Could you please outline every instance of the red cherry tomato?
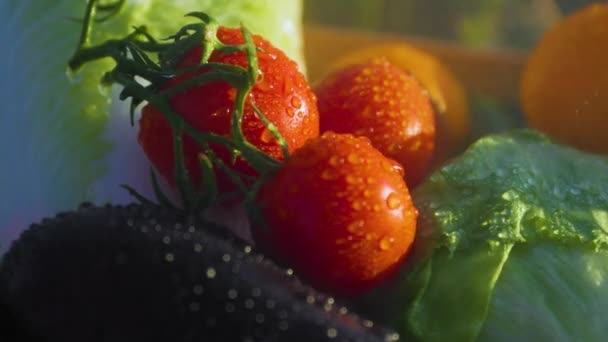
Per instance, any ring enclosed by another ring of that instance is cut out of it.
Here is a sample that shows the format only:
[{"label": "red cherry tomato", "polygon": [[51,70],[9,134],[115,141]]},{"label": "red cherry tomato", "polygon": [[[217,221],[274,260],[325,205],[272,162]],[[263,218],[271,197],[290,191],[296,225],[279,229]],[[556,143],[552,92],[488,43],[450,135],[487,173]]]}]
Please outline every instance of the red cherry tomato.
[{"label": "red cherry tomato", "polygon": [[435,145],[435,113],[428,93],[414,77],[391,63],[385,58],[374,58],[365,63],[348,66],[329,75],[315,89],[318,99],[321,127],[321,131],[332,131],[368,137],[374,146],[388,157],[395,160],[403,165],[408,185],[414,186],[423,179],[430,165]]},{"label": "red cherry tomato", "polygon": [[367,138],[328,132],[295,151],[280,170],[262,187],[258,196],[268,229],[254,229],[257,243],[269,253],[293,267],[295,271],[314,286],[344,296],[352,296],[367,291],[392,275],[403,260],[413,241],[415,234],[417,213],[404,180],[401,167],[375,149]]},{"label": "red cherry tomato", "polygon": [[[248,141],[269,155],[279,160],[283,158],[279,144],[253,110],[250,104],[254,103],[278,129],[285,139],[291,152],[302,145],[309,139],[319,135],[319,126],[316,99],[303,75],[298,69],[297,65],[281,51],[259,36],[254,35],[253,40],[258,49],[259,69],[262,75],[249,95],[246,104],[242,127]],[[228,83],[219,81],[192,87],[174,96],[170,101],[173,108],[191,125],[203,132],[211,132],[222,135],[228,135],[230,131],[231,119],[236,92]],[[168,122],[156,108],[146,105],[143,110],[140,122],[139,141],[144,151],[154,166],[174,186],[174,160],[172,132]],[[197,156],[201,152],[192,138],[184,135],[184,152],[186,166],[195,184],[200,184],[201,173]],[[248,175],[257,176],[249,164],[239,157],[233,166],[227,148],[212,145],[213,150],[226,163],[236,170]],[[244,52],[224,53],[215,51],[209,61],[246,67],[247,59]],[[224,44],[242,44],[244,41],[240,29],[220,28],[217,36]],[[180,68],[200,64],[202,51],[200,47],[189,52],[180,63]],[[172,88],[196,75],[187,74],[170,79],[163,88]],[[225,191],[235,188],[229,178],[220,173],[219,178],[219,189]]]}]

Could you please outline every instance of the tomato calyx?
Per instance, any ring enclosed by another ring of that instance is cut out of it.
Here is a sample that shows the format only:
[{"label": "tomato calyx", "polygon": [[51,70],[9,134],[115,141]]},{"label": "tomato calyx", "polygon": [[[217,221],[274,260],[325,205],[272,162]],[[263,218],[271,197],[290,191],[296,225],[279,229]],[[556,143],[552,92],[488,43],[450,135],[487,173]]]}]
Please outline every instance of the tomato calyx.
[{"label": "tomato calyx", "polygon": [[[220,25],[212,18],[203,12],[193,12],[185,15],[199,20],[184,26],[173,35],[160,41],[153,37],[144,26],[135,27],[133,32],[121,39],[113,39],[94,46],[90,46],[90,36],[94,22],[107,19],[118,12],[125,1],[118,0],[113,4],[101,5],[99,0],[88,0],[78,46],[68,65],[69,72],[76,72],[86,64],[104,58],[112,58],[115,63],[114,68],[104,74],[101,82],[106,88],[116,84],[123,87],[119,100],[130,100],[130,111],[131,125],[134,125],[135,109],[145,101],[157,108],[171,126],[174,154],[175,183],[182,202],[183,209],[192,212],[199,212],[227,198],[230,194],[218,194],[215,169],[226,173],[243,196],[246,204],[254,202],[256,190],[267,175],[280,167],[282,163],[259,149],[245,138],[242,125],[246,99],[258,80],[260,73],[258,66],[257,50],[251,34],[245,26],[240,27],[245,43],[237,45],[225,44],[218,39],[217,34]],[[172,97],[190,88],[218,81],[225,82],[236,90],[229,136],[224,136],[209,132],[203,132],[195,128],[173,109],[170,103]],[[204,153],[198,154],[202,183],[197,187],[193,183],[185,164],[183,134],[190,136]],[[224,145],[230,152],[233,160],[239,157],[245,160],[262,176],[256,180],[229,167],[210,149],[210,144]],[[247,67],[242,67],[228,64],[209,62],[212,53],[218,51],[225,53],[244,52],[247,58]],[[287,143],[277,129],[254,104],[249,104],[280,146],[285,160],[288,156]],[[157,200],[161,205],[178,209],[178,205],[172,203],[160,188],[155,171],[150,168],[151,181]],[[200,64],[183,68],[178,63],[188,52],[197,47],[203,48]],[[195,75],[173,87],[166,89],[162,87],[170,78],[186,74]],[[141,202],[154,202],[127,185],[121,185]],[[96,18],[96,11],[107,12],[103,18]]]}]

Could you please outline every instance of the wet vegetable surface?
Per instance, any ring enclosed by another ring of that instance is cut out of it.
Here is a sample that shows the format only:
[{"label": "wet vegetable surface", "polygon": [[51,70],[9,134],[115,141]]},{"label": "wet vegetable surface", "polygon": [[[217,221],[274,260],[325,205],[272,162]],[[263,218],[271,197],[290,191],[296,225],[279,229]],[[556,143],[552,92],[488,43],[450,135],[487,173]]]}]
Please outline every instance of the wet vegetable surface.
[{"label": "wet vegetable surface", "polygon": [[0,299],[5,300],[13,315],[32,332],[55,341],[256,341],[324,341],[391,341],[399,339],[397,335],[351,313],[334,299],[316,291],[300,282],[290,269],[283,269],[254,251],[251,247],[217,227],[191,219],[185,219],[175,212],[160,208],[131,205],[99,207],[83,206],[77,212],[64,213],[33,226],[15,243],[5,257],[0,272]]}]

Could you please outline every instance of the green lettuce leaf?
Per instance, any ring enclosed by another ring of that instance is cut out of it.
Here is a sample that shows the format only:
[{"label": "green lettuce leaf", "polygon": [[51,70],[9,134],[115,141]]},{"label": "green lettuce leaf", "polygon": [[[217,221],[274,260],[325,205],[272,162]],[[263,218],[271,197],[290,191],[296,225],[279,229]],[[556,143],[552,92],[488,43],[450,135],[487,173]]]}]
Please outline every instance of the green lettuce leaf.
[{"label": "green lettuce leaf", "polygon": [[419,227],[413,253],[398,282],[391,284],[394,295],[391,312],[394,326],[407,338],[426,341],[604,341],[608,330],[605,318],[608,314],[608,159],[558,145],[539,133],[521,130],[483,138],[474,144],[457,160],[434,174],[413,193],[420,214]]},{"label": "green lettuce leaf", "polygon": [[[11,241],[31,223],[62,210],[74,209],[82,201],[125,203],[133,200],[118,184],[129,183],[147,195],[152,193],[148,176],[148,164],[136,142],[137,127],[129,127],[127,106],[121,102],[110,105],[112,95],[98,91],[98,83],[103,73],[111,68],[110,61],[100,61],[86,67],[78,74],[70,79],[66,74],[67,62],[75,48],[79,37],[80,24],[76,19],[84,14],[85,1],[65,0],[2,0],[0,4],[0,41],[5,42],[0,59],[0,188],[3,195],[0,200],[0,256]],[[131,0],[121,14],[104,23],[97,24],[94,30],[93,43],[113,37],[121,37],[130,32],[133,26],[145,24],[153,33],[165,36],[175,32],[187,20],[183,14],[194,11],[207,11],[228,26],[246,25],[254,32],[264,35],[301,63],[301,1],[257,0]]]}]

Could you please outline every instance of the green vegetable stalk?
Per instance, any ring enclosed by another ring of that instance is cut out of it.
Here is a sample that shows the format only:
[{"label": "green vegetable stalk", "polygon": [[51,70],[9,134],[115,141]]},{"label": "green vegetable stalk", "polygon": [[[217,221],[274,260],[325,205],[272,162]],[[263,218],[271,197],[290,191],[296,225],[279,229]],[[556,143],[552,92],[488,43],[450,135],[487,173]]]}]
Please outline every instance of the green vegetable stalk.
[{"label": "green vegetable stalk", "polygon": [[[86,5],[85,1],[63,0],[0,0],[0,39],[11,44],[0,56],[0,104],[0,153],[1,157],[0,183],[3,193],[12,194],[0,200],[0,255],[28,224],[58,211],[72,209],[83,201],[123,203],[131,201],[131,197],[119,188],[120,183],[134,184],[138,191],[148,194],[152,193],[147,172],[148,165],[138,148],[134,129],[117,130],[128,118],[128,110],[110,102],[111,96],[106,89],[98,90],[99,79],[113,66],[111,59],[100,60],[86,67],[75,76],[69,72],[66,78],[66,63],[79,39],[81,17]],[[157,37],[164,37],[173,33],[189,19],[184,17],[184,12],[205,11],[213,16],[223,25],[237,27],[244,24],[253,32],[266,37],[304,67],[301,51],[301,0],[129,0],[102,0],[97,19],[114,14],[111,19],[95,24],[97,28],[90,37],[90,45],[131,33],[133,27],[152,22],[149,33]]]}]

